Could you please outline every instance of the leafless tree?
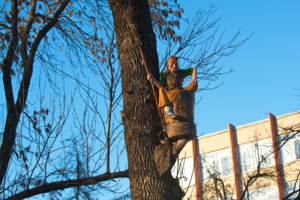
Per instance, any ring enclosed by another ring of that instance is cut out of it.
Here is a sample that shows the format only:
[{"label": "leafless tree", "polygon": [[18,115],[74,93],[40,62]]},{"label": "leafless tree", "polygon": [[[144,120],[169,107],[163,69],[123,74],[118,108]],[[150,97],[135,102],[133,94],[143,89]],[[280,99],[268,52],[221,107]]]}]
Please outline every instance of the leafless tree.
[{"label": "leafless tree", "polygon": [[[248,39],[235,43],[236,36],[223,46],[214,31],[207,39],[201,40],[205,31],[213,28],[217,21],[209,24],[208,17],[213,11],[198,14],[189,29],[181,36],[174,31],[178,26],[183,11],[176,2],[152,0],[132,1],[119,0],[99,1],[70,1],[4,0],[0,5],[0,33],[1,49],[0,53],[3,93],[1,130],[0,169],[1,199],[22,199],[41,194],[49,193],[51,199],[61,199],[63,195],[60,191],[71,187],[75,190],[67,190],[76,198],[93,199],[91,192],[118,191],[120,178],[130,178],[131,199],[181,199],[182,191],[169,172],[166,176],[158,176],[153,159],[153,152],[158,143],[157,134],[161,127],[157,125],[159,118],[152,95],[151,85],[145,80],[147,69],[157,76],[159,67],[156,45],[156,36],[169,47],[168,53],[181,56],[187,63],[197,67],[200,79],[209,83],[228,71],[222,73],[222,68],[216,65],[219,59],[232,53]],[[129,163],[122,164],[119,159],[124,151],[124,139]],[[126,85],[133,88],[132,92],[125,92]],[[197,50],[197,56],[191,57],[193,50]],[[142,46],[142,54],[138,46]],[[123,106],[120,118],[119,112]],[[142,56],[146,61],[142,62]],[[139,37],[134,34],[135,30]]]}]

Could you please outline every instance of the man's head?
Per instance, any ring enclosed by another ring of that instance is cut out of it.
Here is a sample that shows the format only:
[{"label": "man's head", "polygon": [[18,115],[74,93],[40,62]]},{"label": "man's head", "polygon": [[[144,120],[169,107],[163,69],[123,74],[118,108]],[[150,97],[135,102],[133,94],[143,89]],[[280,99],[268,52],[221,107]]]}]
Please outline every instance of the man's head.
[{"label": "man's head", "polygon": [[167,68],[171,73],[175,74],[177,73],[179,69],[178,64],[178,57],[172,56],[171,55],[167,63]]}]

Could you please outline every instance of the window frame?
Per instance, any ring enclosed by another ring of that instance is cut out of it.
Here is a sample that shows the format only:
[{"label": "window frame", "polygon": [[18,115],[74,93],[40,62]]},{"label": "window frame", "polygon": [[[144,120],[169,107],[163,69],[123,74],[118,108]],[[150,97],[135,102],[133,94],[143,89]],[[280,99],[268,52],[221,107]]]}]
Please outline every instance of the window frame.
[{"label": "window frame", "polygon": [[[284,164],[296,161],[296,160],[300,159],[300,132],[292,132],[287,134],[281,135],[279,136],[280,140],[279,143],[281,144],[280,147],[280,160],[281,164]],[[291,152],[295,153],[292,156]],[[292,148],[291,146],[292,144]],[[290,149],[287,149],[288,148]]]},{"label": "window frame", "polygon": [[[266,138],[264,139],[258,140],[256,141],[243,144],[237,146],[238,157],[240,173],[244,173],[253,171],[257,170],[259,162],[261,162],[261,168],[266,168],[274,166],[275,164],[273,152],[272,139],[270,138]],[[265,160],[265,162],[261,161]]]},{"label": "window frame", "polygon": [[[220,177],[228,177],[233,175],[233,162],[231,150],[230,148],[226,148],[220,150],[204,154],[201,154],[199,158],[202,168],[201,166],[202,180],[204,182],[210,180],[211,180],[211,178],[207,170],[207,166],[211,169],[216,170],[215,167],[219,168],[217,169]],[[226,163],[229,163],[228,170],[227,168],[225,172],[224,162],[222,162],[225,157],[227,161],[230,161]]]}]

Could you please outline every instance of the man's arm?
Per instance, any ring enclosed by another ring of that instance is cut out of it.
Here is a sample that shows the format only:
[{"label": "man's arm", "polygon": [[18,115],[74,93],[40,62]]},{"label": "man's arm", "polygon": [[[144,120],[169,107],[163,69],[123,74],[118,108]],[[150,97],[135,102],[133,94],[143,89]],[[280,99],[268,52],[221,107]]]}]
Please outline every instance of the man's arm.
[{"label": "man's arm", "polygon": [[196,86],[197,84],[197,72],[196,68],[193,68],[192,77],[192,81],[191,82],[193,86]]},{"label": "man's arm", "polygon": [[157,88],[163,87],[161,83],[156,80],[150,72],[148,75],[147,73],[147,79],[153,83]]},{"label": "man's arm", "polygon": [[194,86],[198,85],[197,84],[197,69],[195,68],[190,68],[181,70],[182,72],[183,78],[188,77],[186,76],[192,75],[192,79],[191,84]]}]

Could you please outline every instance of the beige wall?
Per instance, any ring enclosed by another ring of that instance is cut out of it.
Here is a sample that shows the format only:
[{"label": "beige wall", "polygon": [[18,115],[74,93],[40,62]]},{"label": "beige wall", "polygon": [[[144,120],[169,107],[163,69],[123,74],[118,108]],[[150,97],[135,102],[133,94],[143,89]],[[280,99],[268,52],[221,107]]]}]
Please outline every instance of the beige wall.
[{"label": "beige wall", "polygon": [[295,112],[293,113],[292,113],[284,115],[277,117],[278,130],[278,134],[286,134],[287,132],[281,128],[292,127],[298,125],[298,129],[299,128],[300,118],[300,112]]},{"label": "beige wall", "polygon": [[203,136],[198,139],[198,153],[203,154],[227,148],[231,147],[230,146],[230,136],[228,131],[226,129],[225,131],[221,131],[214,134],[207,135]]},{"label": "beige wall", "polygon": [[284,174],[285,180],[283,181],[287,182],[290,182],[296,180],[299,175],[300,171],[299,172],[300,166],[300,160],[297,160],[297,161],[289,163],[284,164]]},{"label": "beige wall", "polygon": [[237,127],[236,130],[237,143],[238,145],[247,143],[263,139],[271,137],[271,128],[269,120],[264,120],[257,123],[253,123],[248,125]]},{"label": "beige wall", "polygon": [[185,197],[184,195],[183,200],[188,200],[188,199],[192,200],[196,200],[197,199],[196,194],[196,189],[195,185],[192,185],[192,186],[184,188],[183,190],[185,193]]},{"label": "beige wall", "polygon": [[178,158],[181,159],[191,157],[193,156],[193,150],[192,141],[189,141],[185,146],[181,152],[180,153]]},{"label": "beige wall", "polygon": [[[258,178],[254,183],[250,185],[249,190],[253,190],[257,188],[270,187],[268,186],[276,185],[277,182],[275,181],[276,179],[276,170],[275,166],[269,168],[261,169],[260,174],[269,174],[261,178]],[[259,176],[257,172],[258,171],[250,171],[252,172],[243,173],[242,177],[243,181],[243,182],[247,182],[251,178]]]}]

